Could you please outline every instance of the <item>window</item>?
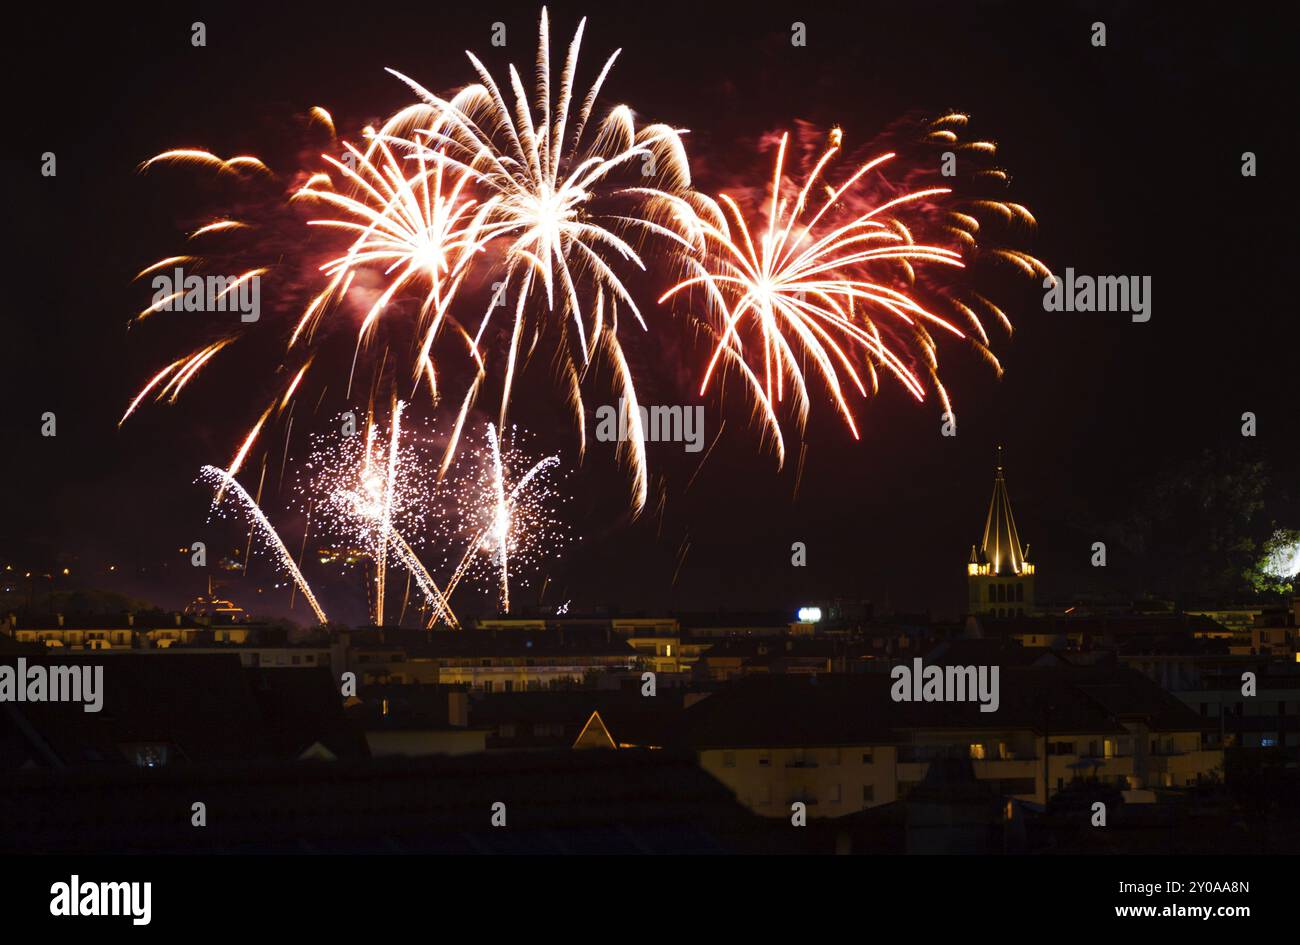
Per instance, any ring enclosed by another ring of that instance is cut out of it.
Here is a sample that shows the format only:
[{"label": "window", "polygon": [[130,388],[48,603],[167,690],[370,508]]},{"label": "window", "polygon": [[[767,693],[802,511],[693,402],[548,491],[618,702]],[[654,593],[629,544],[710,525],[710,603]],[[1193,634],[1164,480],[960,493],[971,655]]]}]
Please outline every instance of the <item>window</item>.
[{"label": "window", "polygon": [[735,752],[723,752],[723,766],[727,768],[734,768],[736,765],[736,757]]},{"label": "window", "polygon": [[862,764],[868,765],[873,764],[873,749],[864,749],[861,758]]},{"label": "window", "polygon": [[165,766],[169,759],[169,748],[167,744],[155,743],[151,744],[139,744],[132,747],[133,751],[128,752],[137,766],[154,768]]},{"label": "window", "polygon": [[969,757],[973,760],[985,760],[986,755],[985,746],[981,743],[973,743],[969,745]]},{"label": "window", "polygon": [[766,750],[761,752],[758,761],[759,766],[771,766],[771,752]]},{"label": "window", "polygon": [[842,786],[838,783],[831,786],[830,797],[829,799],[831,803],[842,803]]},{"label": "window", "polygon": [[874,803],[874,784],[864,784],[862,790],[862,800],[864,804],[870,804]]},{"label": "window", "polygon": [[514,722],[507,722],[499,724],[498,732],[498,736],[502,738],[511,738],[515,737],[516,729]]},{"label": "window", "polygon": [[493,690],[493,682],[490,680],[485,680],[483,683],[483,691],[490,694]]}]

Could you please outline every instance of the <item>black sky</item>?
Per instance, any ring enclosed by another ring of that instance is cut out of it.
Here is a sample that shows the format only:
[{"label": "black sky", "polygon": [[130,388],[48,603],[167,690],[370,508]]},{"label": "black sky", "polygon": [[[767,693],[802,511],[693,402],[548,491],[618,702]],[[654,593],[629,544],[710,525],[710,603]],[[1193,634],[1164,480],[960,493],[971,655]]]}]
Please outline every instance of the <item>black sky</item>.
[{"label": "black sky", "polygon": [[[1033,289],[1010,307],[1017,334],[994,345],[1007,371],[1001,381],[968,350],[950,348],[940,358],[961,419],[956,439],[940,438],[937,405],[918,406],[892,389],[862,408],[863,441],[854,442],[823,402],[816,404],[799,500],[791,501],[798,444],[779,474],[731,392],[723,414],[711,400],[709,438],[725,413],[728,426],[707,467],[684,494],[695,461],[676,446],[651,447],[651,462],[672,476],[666,516],[629,524],[619,515],[626,480],[598,447],[574,479],[573,526],[585,539],[553,573],[547,600],[635,608],[787,607],[818,596],[866,597],[904,608],[956,613],[963,602],[965,554],[983,526],[995,444],[1003,442],[1015,514],[1040,563],[1040,594],[1065,596],[1098,580],[1087,565],[1092,521],[1121,514],[1162,469],[1212,447],[1264,458],[1285,481],[1300,460],[1295,421],[1298,332],[1291,281],[1296,240],[1292,50],[1276,4],[1235,3],[1203,14],[1170,4],[998,3],[706,4],[652,3],[551,4],[554,52],[586,12],[585,67],[616,46],[624,48],[602,100],[631,102],[643,118],[686,127],[700,185],[747,158],[758,136],[806,120],[864,143],[903,116],[965,110],[1014,175],[1010,198],[1032,208],[1040,225],[1032,250],[1057,271],[1153,277],[1153,320],[1139,325],[1120,314],[1044,313]],[[471,81],[464,48],[525,66],[533,56],[537,5],[500,3],[343,6],[185,4],[71,15],[40,7],[17,14],[6,62],[11,138],[3,154],[8,219],[0,552],[22,562],[58,551],[84,561],[160,562],[194,539],[231,535],[206,524],[207,494],[192,481],[200,463],[223,461],[264,402],[263,388],[233,365],[208,377],[174,407],[149,409],[119,432],[115,423],[138,386],[179,344],[180,335],[124,329],[148,295],[130,276],[179,245],[181,218],[204,208],[177,185],[135,172],[140,161],[170,146],[201,144],[222,153],[268,153],[304,109],[321,103],[351,125],[381,117],[410,101],[385,65],[444,89]],[[174,579],[145,578],[131,588],[173,605],[196,593],[203,579],[187,568]],[[572,460],[573,436],[562,412],[539,414],[534,433]],[[661,311],[650,327],[673,358],[690,351]],[[679,402],[674,370],[658,367],[658,402]],[[508,24],[508,58],[488,46],[492,22]],[[807,542],[809,567],[790,567],[790,543]],[[1259,437],[1242,439],[1240,415],[1258,413]],[[790,23],[807,23],[808,47],[790,47]],[[1259,177],[1241,177],[1241,153],[1258,153]],[[190,47],[190,23],[206,22],[208,47]],[[41,153],[58,154],[58,177],[40,177]],[[40,415],[57,413],[58,437],[40,437]],[[691,547],[675,589],[669,586],[685,536]],[[1107,24],[1107,47],[1090,45],[1092,22]]]}]

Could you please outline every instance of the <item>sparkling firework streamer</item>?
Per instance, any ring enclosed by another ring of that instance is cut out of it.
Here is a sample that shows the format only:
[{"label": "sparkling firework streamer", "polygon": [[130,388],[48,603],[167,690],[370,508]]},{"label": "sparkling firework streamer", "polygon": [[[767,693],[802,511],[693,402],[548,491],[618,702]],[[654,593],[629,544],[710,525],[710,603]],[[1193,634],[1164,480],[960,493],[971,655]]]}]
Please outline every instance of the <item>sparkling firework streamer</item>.
[{"label": "sparkling firework streamer", "polygon": [[453,628],[459,625],[446,597],[401,533],[420,534],[424,529],[429,511],[436,503],[436,486],[429,471],[433,462],[426,445],[403,438],[402,418],[406,403],[395,401],[388,430],[383,432],[373,416],[368,418],[365,436],[320,437],[304,466],[305,482],[299,487],[306,504],[322,511],[327,530],[367,549],[376,564],[375,623],[382,624],[389,551],[413,577],[436,618],[441,617]]},{"label": "sparkling firework streamer", "polygon": [[[898,155],[890,151],[866,162],[836,188],[821,182],[829,165],[839,152],[842,136],[836,131],[802,186],[792,195],[786,190],[785,167],[789,134],[781,136],[762,217],[755,224],[734,198],[722,193],[717,203],[703,196],[695,198],[707,251],[701,257],[685,256],[687,276],[661,296],[661,303],[688,289],[703,289],[716,342],[699,387],[703,394],[719,368],[735,367],[753,398],[755,412],[774,441],[779,463],[784,462],[784,443],[776,408],[790,391],[801,431],[806,425],[810,401],[806,365],[812,365],[854,438],[860,433],[845,391],[850,386],[864,397],[875,391],[877,366],[895,377],[916,400],[924,400],[926,388],[911,362],[922,361],[945,408],[952,409],[937,371],[936,344],[928,329],[936,328],[958,338],[971,340],[956,324],[924,303],[914,287],[918,265],[960,270],[967,266],[960,250],[915,240],[900,214],[941,200],[952,192],[948,187],[918,188],[875,202],[861,195],[873,172],[879,172]],[[1022,252],[993,250],[1031,275],[1051,275],[1042,263]],[[998,367],[987,347],[988,335],[972,307],[953,302],[979,336],[972,341]],[[991,210],[1032,221],[1022,206],[981,200]],[[970,240],[979,220],[954,211],[967,225],[960,233]],[[913,342],[910,358],[893,339],[901,333]],[[820,182],[825,197],[814,211],[809,205]],[[983,298],[988,310],[1010,327],[1002,311]],[[935,125],[965,117],[947,116]]]},{"label": "sparkling firework streamer", "polygon": [[310,605],[321,625],[327,623],[327,619],[314,594],[276,531],[260,508],[232,475],[226,470],[206,464],[201,471],[200,478],[214,486],[218,496],[228,491],[236,497],[249,513],[266,543],[276,552],[283,567],[288,571]]},{"label": "sparkling firework streamer", "polygon": [[[463,459],[475,467],[475,473],[462,478],[456,489],[456,527],[468,540],[466,550],[453,570],[444,592],[449,598],[464,578],[477,572],[494,576],[503,612],[509,612],[511,561],[516,573],[523,567],[559,552],[568,536],[550,510],[561,498],[546,473],[559,467],[559,456],[551,455],[531,464],[518,450],[503,447],[495,426],[489,422],[486,431],[486,450]],[[526,466],[528,470],[515,480],[513,471]]]},{"label": "sparkling firework streamer", "polygon": [[[530,335],[529,352],[552,322],[529,307],[536,293],[544,296],[546,315],[560,311],[561,341],[559,350],[571,379],[570,401],[578,413],[580,436],[586,438],[574,378],[584,374],[603,332],[609,353],[623,361],[616,335],[618,306],[628,308],[642,328],[646,327],[635,300],[613,267],[620,261],[643,271],[646,265],[629,240],[657,236],[689,249],[698,237],[694,212],[683,197],[691,182],[680,130],[657,124],[638,129],[627,105],[614,107],[589,140],[584,136],[601,88],[619,53],[612,54],[575,110],[574,94],[578,56],[586,20],[579,22],[556,88],[551,77],[549,19],[544,8],[540,20],[535,93],[532,102],[514,65],[508,69],[513,109],[488,69],[472,54],[467,54],[482,83],[469,86],[448,101],[403,74],[389,70],[413,89],[423,102],[389,124],[397,144],[429,159],[442,155],[473,174],[488,197],[482,233],[502,245],[494,256],[503,272],[473,339],[476,347],[482,343],[496,308],[513,306],[498,422],[505,425],[513,385]],[[633,511],[640,512],[647,493],[643,443],[638,441],[629,454],[634,480]],[[630,390],[632,381],[623,364],[623,387]]]}]

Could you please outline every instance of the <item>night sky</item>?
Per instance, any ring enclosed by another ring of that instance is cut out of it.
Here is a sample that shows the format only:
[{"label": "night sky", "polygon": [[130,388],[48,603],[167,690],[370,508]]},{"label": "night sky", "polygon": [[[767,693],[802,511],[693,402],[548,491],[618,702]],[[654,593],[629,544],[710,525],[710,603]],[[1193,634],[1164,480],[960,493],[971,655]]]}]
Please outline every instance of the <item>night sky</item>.
[{"label": "night sky", "polygon": [[[790,462],[779,473],[734,389],[706,399],[708,441],[725,415],[723,439],[687,492],[698,458],[671,444],[650,445],[651,472],[670,476],[666,514],[626,521],[626,478],[600,443],[570,480],[569,519],[582,539],[551,572],[546,602],[638,610],[788,607],[832,595],[955,616],[963,605],[965,556],[983,528],[997,443],[1003,444],[1013,508],[1039,567],[1040,598],[1105,587],[1087,563],[1096,521],[1123,515],[1161,471],[1212,448],[1266,461],[1291,492],[1300,449],[1296,432],[1295,201],[1292,36],[1273,5],[1238,3],[1212,15],[1176,5],[967,3],[724,5],[661,3],[551,4],[553,59],[583,13],[590,17],[583,48],[584,88],[609,50],[624,48],[600,100],[630,103],[642,119],[685,127],[697,185],[707,192],[770,166],[756,141],[803,119],[861,146],[903,118],[964,110],[1013,176],[1008,197],[1032,209],[1040,226],[1027,248],[1058,272],[1152,276],[1152,321],[1135,325],[1126,314],[1044,312],[1034,284],[1004,298],[1017,333],[993,336],[1004,378],[965,347],[940,348],[940,365],[959,414],[958,436],[943,439],[934,397],[919,406],[893,385],[857,410],[864,436],[855,443],[818,391],[798,501],[791,501],[800,445],[790,430]],[[119,431],[115,424],[138,387],[194,337],[179,329],[125,326],[152,294],[133,274],[181,247],[187,223],[222,206],[194,189],[199,172],[136,173],[139,162],[169,147],[204,146],[222,154],[292,154],[296,117],[317,103],[330,109],[342,130],[382,118],[412,100],[385,65],[444,90],[474,78],[462,50],[474,49],[494,71],[532,63],[537,5],[350,4],[340,16],[322,6],[221,4],[50,16],[29,6],[11,23],[9,143],[2,154],[8,218],[0,552],[20,563],[68,554],[81,571],[111,561],[150,569],[115,587],[174,607],[203,589],[205,575],[184,566],[176,547],[204,538],[214,547],[242,544],[237,527],[206,524],[209,494],[193,481],[201,463],[225,463],[273,389],[235,353],[198,380],[175,406],[149,405]],[[669,319],[648,283],[639,294],[650,325],[633,355],[650,403],[688,403],[707,352]],[[573,426],[559,398],[541,382],[518,416],[542,446],[573,460]],[[287,593],[254,601],[246,588],[231,591],[249,609],[282,613]],[[791,568],[790,543],[807,542],[809,567]],[[491,23],[507,22],[508,48],[490,48]],[[790,47],[790,23],[807,23],[808,47]],[[1242,412],[1258,414],[1259,437],[1240,436]],[[207,48],[190,46],[192,21],[207,23]],[[1258,154],[1259,177],[1241,176],[1241,153]],[[41,438],[40,415],[56,412],[58,437]],[[58,177],[39,175],[44,151],[58,154]],[[282,344],[280,322],[262,320],[268,347]],[[1106,22],[1107,47],[1090,45],[1092,22]],[[689,534],[690,550],[674,588],[677,551]],[[265,561],[252,567],[267,586],[276,579]],[[287,500],[272,495],[263,504],[278,515]],[[283,517],[291,547],[301,530]]]}]

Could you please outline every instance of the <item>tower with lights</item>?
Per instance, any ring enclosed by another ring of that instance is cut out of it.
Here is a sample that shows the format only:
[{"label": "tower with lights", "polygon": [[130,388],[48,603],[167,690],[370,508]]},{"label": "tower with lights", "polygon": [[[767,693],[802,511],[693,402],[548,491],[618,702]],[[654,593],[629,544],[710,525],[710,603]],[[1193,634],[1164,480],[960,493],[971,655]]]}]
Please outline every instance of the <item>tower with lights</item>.
[{"label": "tower with lights", "polygon": [[1034,605],[1034,583],[1035,567],[1028,559],[1028,545],[1021,545],[1012,510],[1005,480],[1001,449],[999,445],[994,486],[981,544],[978,548],[972,544],[968,565],[969,613],[1002,617],[1019,616],[1032,612]]}]

